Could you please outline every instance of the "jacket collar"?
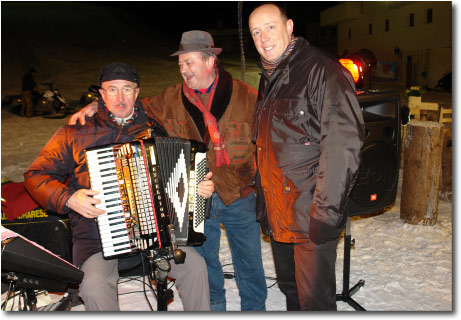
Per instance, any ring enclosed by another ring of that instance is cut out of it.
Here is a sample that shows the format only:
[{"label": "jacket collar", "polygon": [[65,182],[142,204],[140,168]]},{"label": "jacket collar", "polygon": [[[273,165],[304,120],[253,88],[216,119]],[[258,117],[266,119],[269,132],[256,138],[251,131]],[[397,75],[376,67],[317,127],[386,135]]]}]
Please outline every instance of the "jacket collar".
[{"label": "jacket collar", "polygon": [[[115,128],[119,126],[110,118],[110,117],[105,106],[104,102],[101,98],[98,102],[98,109],[97,116],[99,120],[103,122],[107,125]],[[145,123],[148,119],[146,114],[140,102],[137,99],[136,104],[138,108],[138,114],[136,118],[132,124],[128,124],[123,127],[126,127],[135,124]]]},{"label": "jacket collar", "polygon": [[309,46],[310,45],[308,41],[303,38],[304,37],[299,36],[294,48],[293,47],[293,52],[282,61],[280,63],[275,70],[271,77],[268,76],[260,61],[257,64],[263,75],[268,79],[276,78],[279,73],[283,73],[288,74],[290,62],[294,60],[299,53],[301,51],[302,51],[305,46]]}]

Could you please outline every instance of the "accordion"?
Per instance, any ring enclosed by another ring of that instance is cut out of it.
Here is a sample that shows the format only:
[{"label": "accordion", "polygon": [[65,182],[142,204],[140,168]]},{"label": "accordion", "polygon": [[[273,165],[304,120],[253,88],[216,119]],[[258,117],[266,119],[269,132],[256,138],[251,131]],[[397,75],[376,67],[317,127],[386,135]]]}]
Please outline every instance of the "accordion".
[{"label": "accordion", "polygon": [[105,210],[106,214],[96,217],[104,258],[117,258],[127,256],[140,251],[173,247],[177,245],[193,246],[203,244],[205,216],[208,216],[210,199],[206,200],[197,194],[198,184],[203,181],[207,172],[206,161],[206,144],[199,142],[178,138],[158,137],[121,144],[113,144],[85,149],[91,188],[101,192],[94,197],[102,201],[94,207]]}]

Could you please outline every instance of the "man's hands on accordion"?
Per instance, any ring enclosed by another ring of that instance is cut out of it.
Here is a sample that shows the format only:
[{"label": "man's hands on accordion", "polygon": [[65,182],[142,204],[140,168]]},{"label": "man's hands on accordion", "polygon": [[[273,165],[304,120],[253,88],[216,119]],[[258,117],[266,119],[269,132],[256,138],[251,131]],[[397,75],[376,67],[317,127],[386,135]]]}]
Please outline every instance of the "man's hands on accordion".
[{"label": "man's hands on accordion", "polygon": [[214,184],[212,180],[210,180],[212,176],[212,172],[208,172],[205,177],[205,180],[199,183],[198,186],[197,191],[199,195],[206,199],[210,198],[215,189],[214,188]]},{"label": "man's hands on accordion", "polygon": [[66,205],[68,207],[81,215],[86,218],[94,218],[105,213],[105,210],[99,209],[93,205],[101,203],[101,200],[93,197],[95,195],[99,194],[99,191],[84,189],[80,189],[71,196],[68,200]]},{"label": "man's hands on accordion", "polygon": [[[99,194],[99,191],[84,189],[80,189],[71,196],[68,201],[66,205],[71,209],[83,216],[83,217],[91,219],[106,213],[105,210],[99,209],[93,205],[101,203],[101,200],[93,197],[95,195]],[[199,183],[197,190],[199,195],[206,199],[210,198],[212,194],[215,190],[213,181],[210,180],[212,176],[212,172],[208,172],[205,177],[205,180]]]}]

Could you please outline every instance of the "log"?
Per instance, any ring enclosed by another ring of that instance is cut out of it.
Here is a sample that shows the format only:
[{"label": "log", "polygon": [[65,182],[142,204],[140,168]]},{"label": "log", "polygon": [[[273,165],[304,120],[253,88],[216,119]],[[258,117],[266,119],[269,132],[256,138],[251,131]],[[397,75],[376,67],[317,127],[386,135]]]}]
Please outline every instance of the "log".
[{"label": "log", "polygon": [[437,122],[425,121],[411,121],[407,127],[407,135],[405,141],[405,148],[402,187],[400,209],[400,217],[404,222],[412,224],[431,225],[435,225],[437,218],[441,172],[441,166],[443,134],[443,125]]},{"label": "log", "polygon": [[441,177],[440,188],[439,193],[440,199],[443,199],[451,201],[452,199],[452,143],[451,128],[444,128],[442,148]]}]

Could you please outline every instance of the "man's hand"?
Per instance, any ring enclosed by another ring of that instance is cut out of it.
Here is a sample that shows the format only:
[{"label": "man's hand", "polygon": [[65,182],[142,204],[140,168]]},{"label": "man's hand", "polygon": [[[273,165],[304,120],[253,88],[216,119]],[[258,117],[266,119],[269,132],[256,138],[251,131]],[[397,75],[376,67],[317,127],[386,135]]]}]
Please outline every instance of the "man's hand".
[{"label": "man's hand", "polygon": [[199,195],[206,199],[210,198],[215,189],[214,190],[214,185],[213,181],[210,180],[212,176],[212,172],[210,172],[205,176],[205,180],[200,183],[199,183],[197,191]]},{"label": "man's hand", "polygon": [[86,189],[80,189],[71,196],[67,202],[67,206],[81,215],[86,218],[90,218],[91,219],[96,217],[105,213],[105,210],[99,209],[93,206],[97,204],[101,203],[101,200],[93,198],[92,196],[99,194],[99,191],[90,190]]},{"label": "man's hand", "polygon": [[96,101],[92,101],[92,102],[81,109],[70,117],[68,123],[70,125],[74,125],[77,123],[77,119],[79,121],[82,126],[86,123],[85,117],[91,117],[95,115],[93,114],[96,114],[98,108],[98,104]]},{"label": "man's hand", "polygon": [[311,216],[309,224],[309,237],[314,243],[318,245],[323,244],[329,241],[337,239],[340,235],[343,229],[339,229],[332,226],[326,224],[316,219]]}]

